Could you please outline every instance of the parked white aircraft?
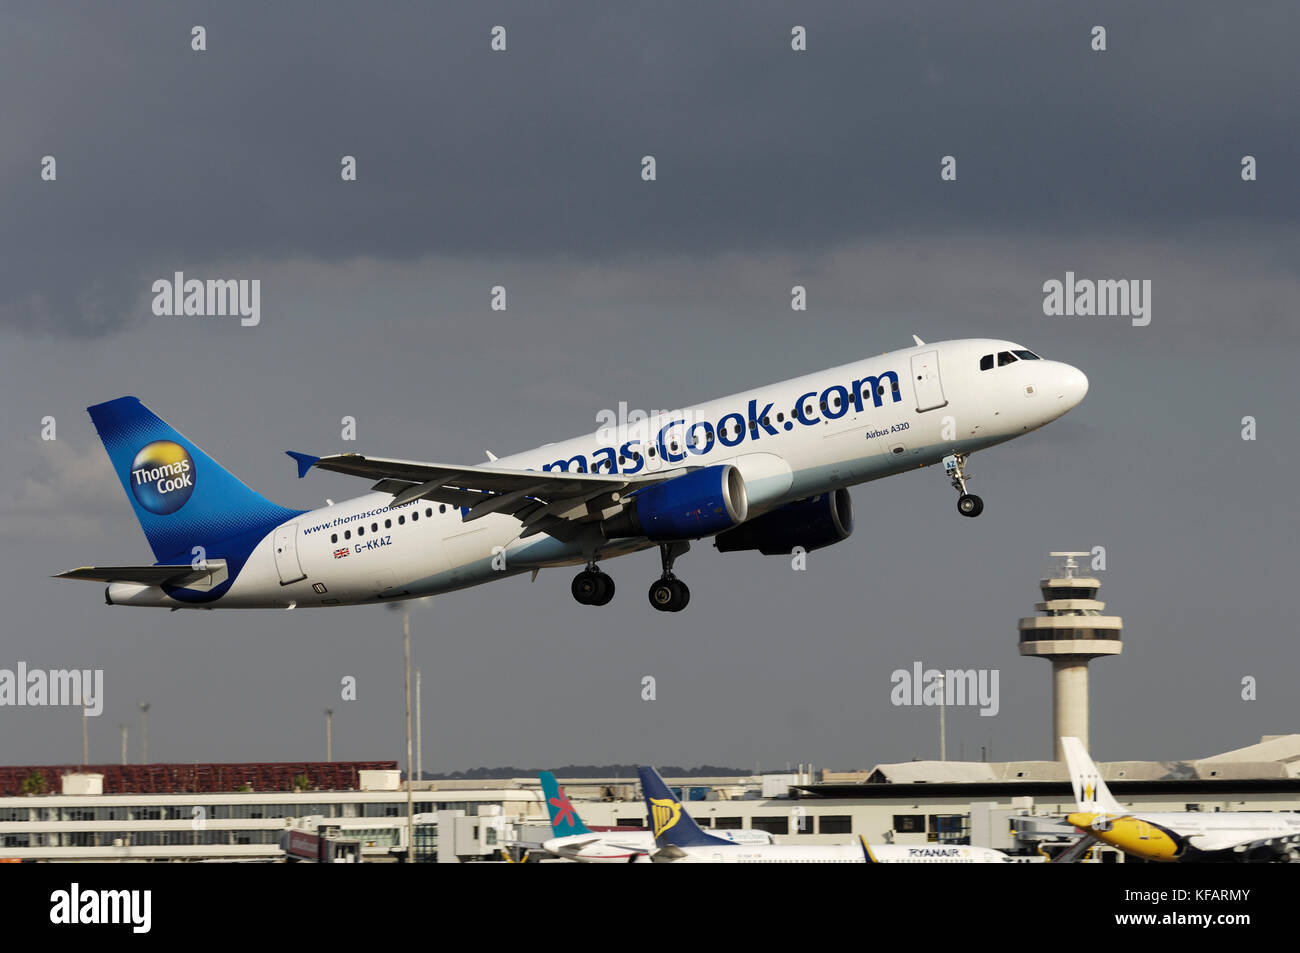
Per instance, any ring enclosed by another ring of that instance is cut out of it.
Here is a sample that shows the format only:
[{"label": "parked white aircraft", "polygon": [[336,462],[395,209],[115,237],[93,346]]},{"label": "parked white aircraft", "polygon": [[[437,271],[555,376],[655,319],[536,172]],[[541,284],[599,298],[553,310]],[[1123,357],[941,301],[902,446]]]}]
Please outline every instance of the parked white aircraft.
[{"label": "parked white aircraft", "polygon": [[[638,830],[593,830],[586,826],[553,774],[543,770],[540,777],[554,836],[541,843],[542,849],[557,857],[584,863],[615,863],[648,862],[648,857],[655,849],[654,832]],[[771,844],[771,835],[763,831],[746,829],[712,831],[717,836],[734,844]]]},{"label": "parked white aircraft", "polygon": [[714,836],[697,825],[653,767],[639,767],[638,771],[658,850],[651,854],[651,862],[659,863],[1011,863],[1012,858],[995,849],[960,845],[871,845],[861,835],[856,843],[841,845],[806,845],[796,844],[742,845]]},{"label": "parked white aircraft", "polygon": [[943,461],[963,516],[978,517],[984,503],[967,489],[969,455],[1039,428],[1079,404],[1089,387],[1084,373],[1007,341],[972,339],[916,346],[607,429],[479,465],[426,463],[345,453],[321,458],[290,451],[302,476],[313,467],[376,480],[369,495],[308,511],[282,508],[250,489],[131,396],[88,408],[157,560],[154,565],[82,567],[58,575],[106,582],[108,604],[186,608],[296,608],[371,603],[443,593],[546,567],[583,565],[571,588],[579,603],[604,606],[614,595],[614,583],[597,562],[658,545],[663,571],[648,592],[655,609],[677,612],[689,602],[690,590],[673,573],[674,562],[696,540],[713,537],[717,550],[787,554],[798,545],[808,552],[841,541],[853,531],[849,486]]},{"label": "parked white aircraft", "polygon": [[[1066,819],[1085,834],[1085,841],[1098,840],[1139,858],[1152,861],[1179,861],[1300,862],[1300,815],[1287,812],[1127,812],[1114,798],[1078,737],[1061,738],[1070,772],[1078,809]],[[1073,852],[1084,845],[1078,844],[1069,849]]]}]

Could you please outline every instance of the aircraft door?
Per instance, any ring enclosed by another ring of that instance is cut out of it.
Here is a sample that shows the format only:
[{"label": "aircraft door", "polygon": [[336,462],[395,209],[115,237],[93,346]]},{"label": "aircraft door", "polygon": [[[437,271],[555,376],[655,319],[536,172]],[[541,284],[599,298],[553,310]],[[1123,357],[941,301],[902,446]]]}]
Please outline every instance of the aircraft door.
[{"label": "aircraft door", "polygon": [[911,360],[913,384],[917,402],[917,412],[923,412],[945,406],[947,402],[943,393],[939,370],[938,354],[935,349],[914,355]]},{"label": "aircraft door", "polygon": [[278,527],[274,537],[274,551],[275,563],[283,586],[306,578],[306,573],[302,570],[296,550],[297,532],[297,522]]}]

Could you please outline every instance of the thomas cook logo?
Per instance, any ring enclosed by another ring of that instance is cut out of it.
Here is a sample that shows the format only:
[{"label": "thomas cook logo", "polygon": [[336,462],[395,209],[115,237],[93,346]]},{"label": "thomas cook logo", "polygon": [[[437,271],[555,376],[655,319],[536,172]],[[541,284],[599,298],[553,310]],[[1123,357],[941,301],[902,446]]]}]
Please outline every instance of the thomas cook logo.
[{"label": "thomas cook logo", "polygon": [[673,800],[650,798],[655,838],[659,837],[667,830],[676,825],[681,815],[681,805]]},{"label": "thomas cook logo", "polygon": [[171,514],[184,505],[193,493],[196,470],[192,458],[185,448],[172,441],[160,440],[148,444],[138,452],[131,465],[131,488],[139,504],[149,511],[159,515]]}]

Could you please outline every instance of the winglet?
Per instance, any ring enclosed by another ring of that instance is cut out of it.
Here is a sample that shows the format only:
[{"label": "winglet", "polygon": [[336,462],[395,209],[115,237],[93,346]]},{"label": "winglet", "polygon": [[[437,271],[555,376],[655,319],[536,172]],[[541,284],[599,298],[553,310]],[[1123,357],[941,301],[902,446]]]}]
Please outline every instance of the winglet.
[{"label": "winglet", "polygon": [[914,333],[912,336],[917,346],[925,346],[925,342],[921,339]]},{"label": "winglet", "polygon": [[286,451],[284,452],[296,461],[298,468],[298,478],[303,478],[310,469],[321,459],[320,457],[293,451]]}]

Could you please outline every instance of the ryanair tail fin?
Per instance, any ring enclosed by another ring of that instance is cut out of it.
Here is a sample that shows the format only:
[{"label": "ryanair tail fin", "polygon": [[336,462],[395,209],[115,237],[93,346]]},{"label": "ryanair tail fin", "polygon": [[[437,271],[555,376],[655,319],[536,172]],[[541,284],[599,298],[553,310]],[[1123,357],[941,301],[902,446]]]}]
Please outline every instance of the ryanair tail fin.
[{"label": "ryanair tail fin", "polygon": [[1070,773],[1074,793],[1079,811],[1085,813],[1098,813],[1110,815],[1122,815],[1126,813],[1123,807],[1113,798],[1098,769],[1091,759],[1078,738],[1063,736],[1061,740]]},{"label": "ryanair tail fin", "polygon": [[706,833],[685,811],[680,801],[672,793],[654,768],[641,766],[638,771],[657,846],[689,847],[711,845],[723,845],[734,846],[733,842]]},{"label": "ryanair tail fin", "polygon": [[142,404],[136,397],[124,396],[87,409],[158,562],[192,562],[196,545],[204,548],[204,556],[222,557],[226,548],[246,549],[272,528],[302,512],[278,506],[251,489]]},{"label": "ryanair tail fin", "polygon": [[559,837],[594,833],[582,821],[552,772],[542,770],[539,775],[554,834]]}]

